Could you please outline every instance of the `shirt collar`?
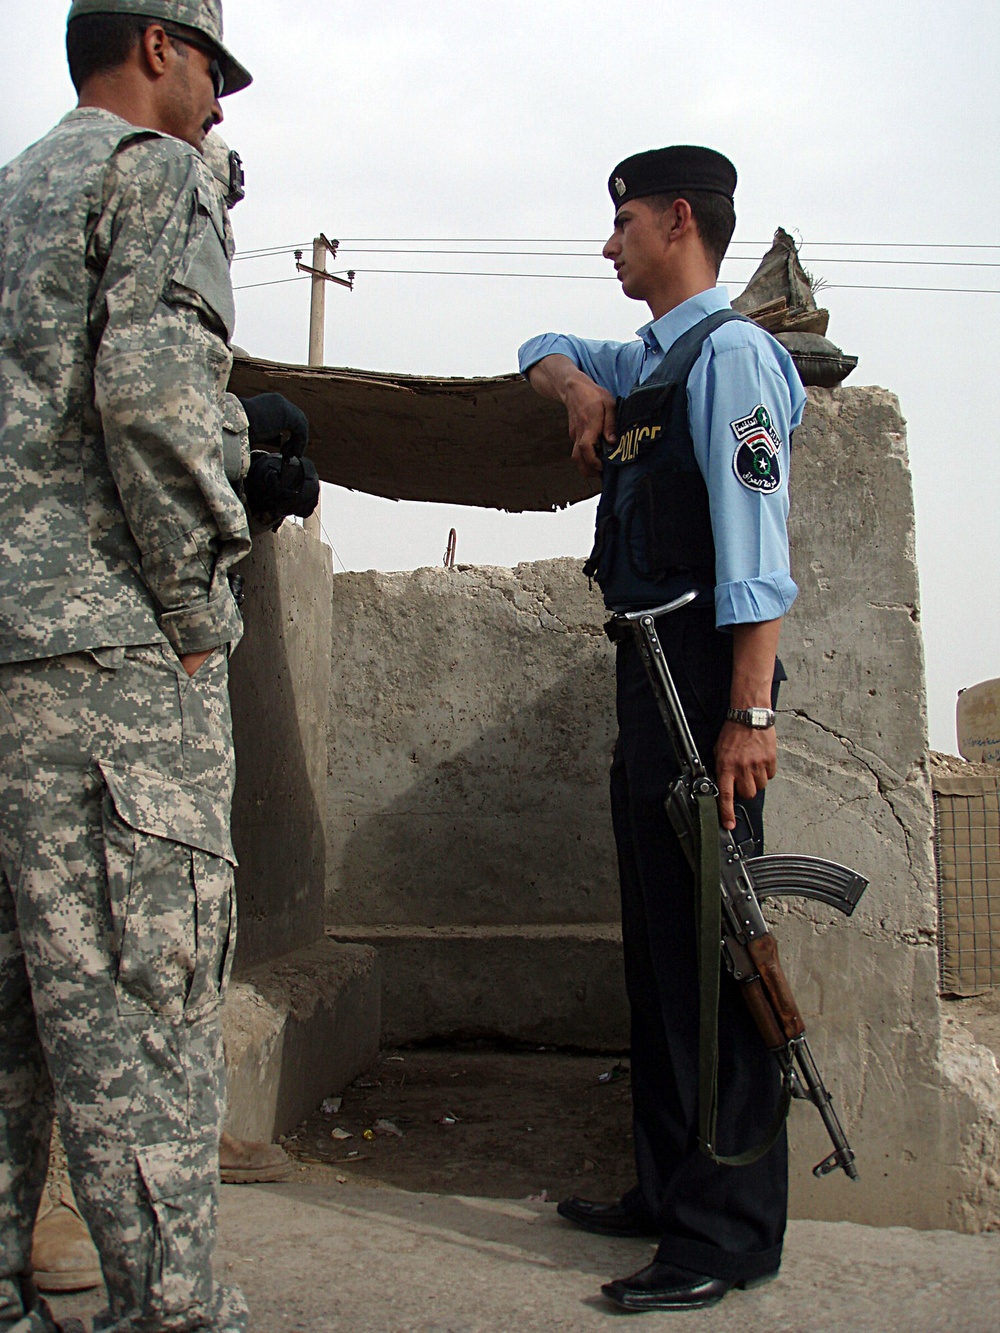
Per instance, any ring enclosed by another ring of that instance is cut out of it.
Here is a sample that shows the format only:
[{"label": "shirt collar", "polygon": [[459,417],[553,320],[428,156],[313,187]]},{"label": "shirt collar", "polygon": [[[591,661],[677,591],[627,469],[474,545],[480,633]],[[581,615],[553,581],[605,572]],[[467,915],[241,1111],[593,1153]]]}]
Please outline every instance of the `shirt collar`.
[{"label": "shirt collar", "polygon": [[76,107],[64,114],[59,123],[70,123],[80,120],[97,120],[102,119],[117,122],[139,132],[141,128],[110,111],[99,107],[89,106],[87,107]]},{"label": "shirt collar", "polygon": [[678,305],[656,320],[648,323],[637,330],[637,336],[641,338],[648,352],[666,352],[680,336],[707,316],[732,306],[725,286],[717,286],[699,293]]}]

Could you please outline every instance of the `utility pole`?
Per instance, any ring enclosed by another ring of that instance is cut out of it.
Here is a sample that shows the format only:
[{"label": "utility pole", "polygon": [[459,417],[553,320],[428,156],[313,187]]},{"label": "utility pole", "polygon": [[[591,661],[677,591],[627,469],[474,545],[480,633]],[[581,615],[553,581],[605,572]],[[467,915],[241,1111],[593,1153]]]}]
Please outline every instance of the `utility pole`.
[{"label": "utility pole", "polygon": [[[312,276],[311,292],[308,364],[313,367],[322,367],[325,361],[325,307],[326,283],[331,282],[353,290],[354,270],[348,271],[346,279],[327,272],[326,268],[327,254],[335,259],[339,246],[339,240],[331,241],[322,233],[313,240],[312,267],[302,263],[302,250],[295,250],[296,269]],[[303,525],[305,530],[319,539],[321,535],[321,502],[312,515],[305,519]]]}]

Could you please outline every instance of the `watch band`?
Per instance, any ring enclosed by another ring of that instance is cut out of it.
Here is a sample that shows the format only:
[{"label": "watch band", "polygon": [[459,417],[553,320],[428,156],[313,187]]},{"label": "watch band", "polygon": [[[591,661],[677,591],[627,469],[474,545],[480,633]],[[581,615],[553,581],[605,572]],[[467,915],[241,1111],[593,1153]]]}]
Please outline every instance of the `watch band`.
[{"label": "watch band", "polygon": [[775,726],[775,713],[772,709],[763,707],[754,707],[746,709],[739,709],[730,707],[726,714],[726,720],[747,726],[752,729],[764,730]]}]

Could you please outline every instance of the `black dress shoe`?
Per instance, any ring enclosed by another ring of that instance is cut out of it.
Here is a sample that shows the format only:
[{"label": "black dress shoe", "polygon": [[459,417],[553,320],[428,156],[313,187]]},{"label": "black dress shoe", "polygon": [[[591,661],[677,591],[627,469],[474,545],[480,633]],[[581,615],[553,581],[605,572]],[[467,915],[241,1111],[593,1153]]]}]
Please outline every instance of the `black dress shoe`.
[{"label": "black dress shoe", "polygon": [[632,1311],[694,1309],[712,1305],[720,1301],[732,1288],[749,1289],[772,1279],[776,1273],[732,1281],[699,1274],[672,1264],[655,1261],[630,1277],[615,1280],[602,1286],[603,1294],[621,1308]]},{"label": "black dress shoe", "polygon": [[558,1202],[557,1211],[560,1216],[583,1229],[597,1234],[621,1237],[656,1237],[660,1235],[660,1231],[645,1213],[630,1206],[623,1200],[615,1203],[598,1203],[575,1197]]}]

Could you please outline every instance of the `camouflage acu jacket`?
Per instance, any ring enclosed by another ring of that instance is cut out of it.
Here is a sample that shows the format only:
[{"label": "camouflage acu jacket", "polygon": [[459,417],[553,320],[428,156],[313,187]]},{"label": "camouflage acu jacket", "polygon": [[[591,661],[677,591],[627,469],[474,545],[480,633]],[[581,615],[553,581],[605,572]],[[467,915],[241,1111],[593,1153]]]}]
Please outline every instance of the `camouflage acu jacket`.
[{"label": "camouflage acu jacket", "polygon": [[71,111],[51,132],[0,173],[0,662],[27,660],[102,646],[167,640],[180,654],[238,641],[242,623],[230,593],[226,570],[250,549],[245,513],[224,472],[223,397],[230,369],[234,308],[229,270],[233,242],[214,181],[196,150],[178,140],[139,129],[101,109]]}]

